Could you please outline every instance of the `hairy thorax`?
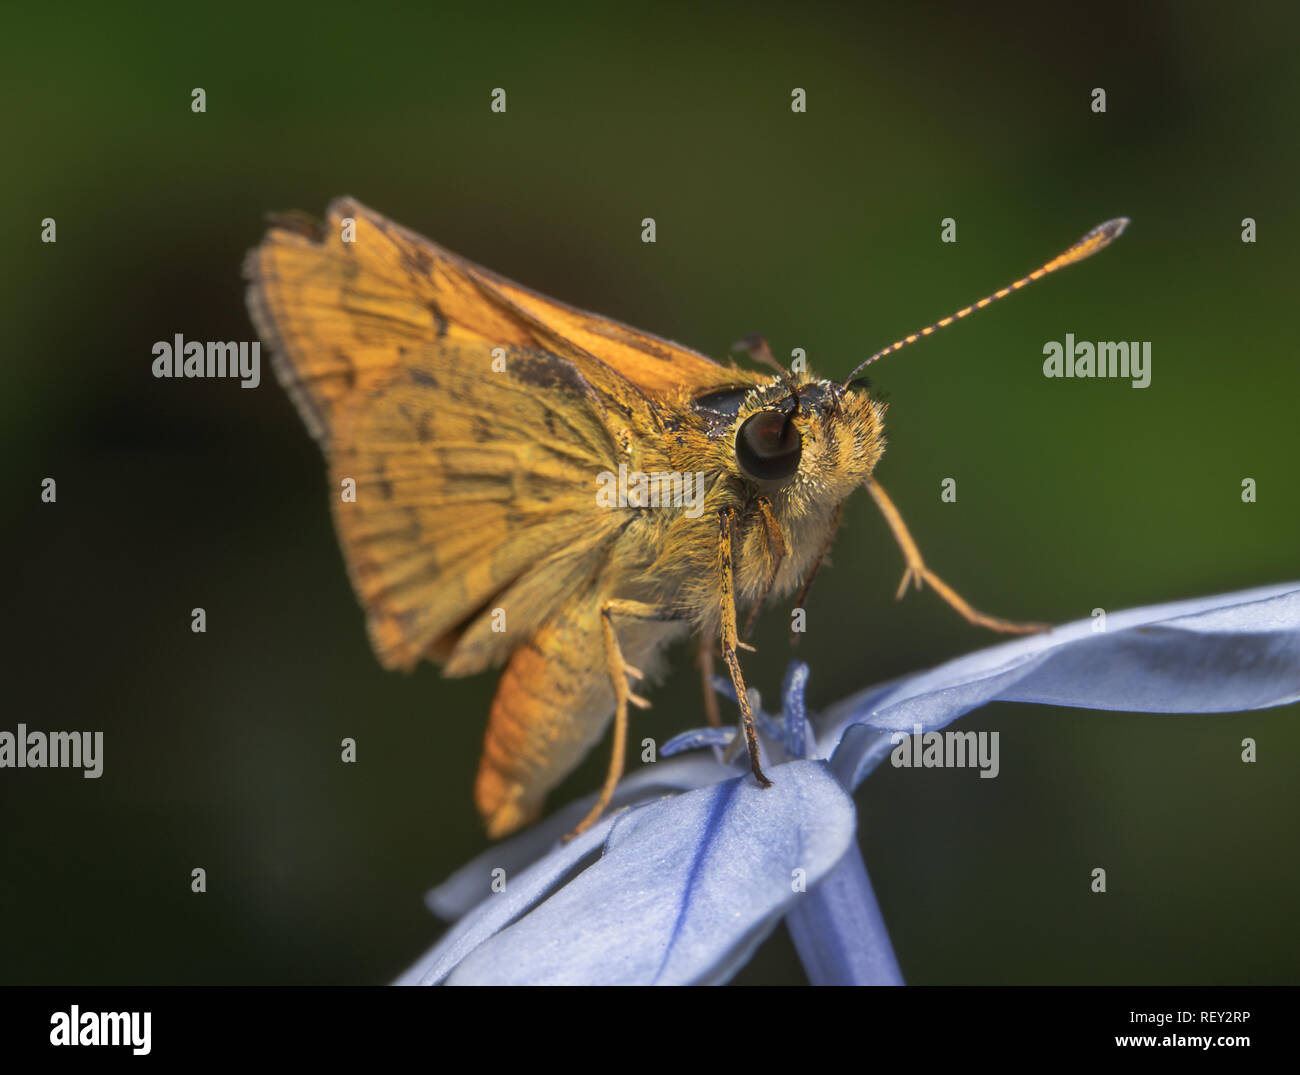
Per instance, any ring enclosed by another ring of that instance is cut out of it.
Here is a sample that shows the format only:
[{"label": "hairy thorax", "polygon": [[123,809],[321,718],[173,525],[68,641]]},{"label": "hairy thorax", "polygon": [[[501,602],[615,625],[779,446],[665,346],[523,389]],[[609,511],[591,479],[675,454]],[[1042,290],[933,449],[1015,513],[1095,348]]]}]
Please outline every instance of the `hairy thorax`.
[{"label": "hairy thorax", "polygon": [[699,493],[695,501],[633,508],[609,564],[616,592],[633,599],[669,607],[699,630],[715,631],[724,594],[719,571],[724,514],[729,515],[736,605],[746,609],[762,599],[778,600],[796,592],[824,552],[838,524],[840,505],[871,473],[884,449],[883,426],[884,405],[862,392],[846,392],[831,384],[806,378],[793,384],[799,402],[788,417],[798,431],[801,450],[797,469],[778,481],[755,480],[737,461],[737,432],[749,417],[789,399],[790,384],[777,378],[747,390],[729,413],[703,412],[684,401],[665,416],[668,433],[651,447],[629,444],[628,465],[631,472],[683,476],[682,487]]}]

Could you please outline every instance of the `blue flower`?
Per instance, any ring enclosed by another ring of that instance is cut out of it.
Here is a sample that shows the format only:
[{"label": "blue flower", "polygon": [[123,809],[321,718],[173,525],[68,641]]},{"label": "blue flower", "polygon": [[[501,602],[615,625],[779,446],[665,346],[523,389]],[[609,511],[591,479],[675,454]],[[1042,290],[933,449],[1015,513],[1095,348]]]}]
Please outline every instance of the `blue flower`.
[{"label": "blue flower", "polygon": [[672,759],[644,767],[621,783],[609,814],[597,825],[566,845],[559,840],[585,814],[591,799],[571,804],[524,833],[481,854],[428,895],[429,908],[454,924],[440,942],[401,977],[396,984],[581,984],[720,983],[732,977],[784,917],[810,980],[816,984],[902,984],[902,977],[858,847],[852,792],[894,749],[901,735],[936,731],[981,705],[998,700],[1129,711],[1195,713],[1257,709],[1300,700],[1300,582],[1125,611],[995,646],[847,698],[809,721],[802,703],[808,668],[796,662],[786,675],[780,720],[761,713],[758,720],[773,787],[761,791],[749,776],[746,753],[734,749],[732,730],[704,729],[678,736],[659,751]]}]

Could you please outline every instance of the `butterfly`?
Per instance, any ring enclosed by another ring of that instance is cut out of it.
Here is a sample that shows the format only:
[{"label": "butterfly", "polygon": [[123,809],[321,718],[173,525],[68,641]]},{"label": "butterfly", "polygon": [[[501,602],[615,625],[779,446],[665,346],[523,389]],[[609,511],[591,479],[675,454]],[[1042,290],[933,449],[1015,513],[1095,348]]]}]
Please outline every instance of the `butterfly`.
[{"label": "butterfly", "polygon": [[[718,362],[677,343],[558,302],[463,259],[348,197],[332,202],[322,225],[298,215],[280,217],[246,259],[247,305],[278,376],[326,457],[336,529],[375,653],[385,668],[408,669],[427,659],[455,677],[504,666],[490,711],[473,794],[490,836],[504,836],[540,816],[546,796],[614,724],[612,759],[598,801],[575,831],[589,827],[607,807],[622,772],[630,706],[647,706],[632,684],[660,672],[664,648],[687,635],[699,638],[705,684],[720,653],[736,691],[753,776],[767,786],[739,655],[745,649],[738,612],[796,593],[799,606],[838,529],[843,503],[861,486],[876,500],[902,550],[907,566],[898,592],[926,583],[970,621],[1004,633],[1041,629],[979,613],[926,566],[897,509],[872,475],[885,447],[885,406],[856,375],[868,364],[1049,273],[1089,256],[1117,237],[1127,220],[1108,221],[1029,276],[870,357],[843,382],[818,378],[799,362],[784,370],[759,336],[742,346],[771,371]],[[706,716],[719,724],[715,698],[706,687]]]}]

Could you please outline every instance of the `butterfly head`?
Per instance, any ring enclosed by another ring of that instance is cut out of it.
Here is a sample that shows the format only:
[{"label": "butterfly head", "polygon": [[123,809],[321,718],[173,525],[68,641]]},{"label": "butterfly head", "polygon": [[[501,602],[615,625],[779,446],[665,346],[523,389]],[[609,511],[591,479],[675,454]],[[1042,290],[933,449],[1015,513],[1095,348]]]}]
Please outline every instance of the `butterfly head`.
[{"label": "butterfly head", "polygon": [[731,445],[736,476],[756,491],[796,507],[812,499],[840,502],[871,473],[884,449],[883,424],[885,405],[871,397],[863,381],[845,386],[800,373],[776,378],[755,388],[723,389],[695,399],[693,408],[711,422],[711,435]]}]

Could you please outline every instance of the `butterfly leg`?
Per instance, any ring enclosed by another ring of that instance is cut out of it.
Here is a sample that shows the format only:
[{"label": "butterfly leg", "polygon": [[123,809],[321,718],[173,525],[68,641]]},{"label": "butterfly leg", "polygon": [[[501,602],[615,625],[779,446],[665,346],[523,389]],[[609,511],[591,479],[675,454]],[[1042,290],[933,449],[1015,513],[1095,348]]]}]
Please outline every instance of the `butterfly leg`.
[{"label": "butterfly leg", "polygon": [[609,769],[597,801],[588,813],[565,839],[569,840],[583,832],[596,822],[608,807],[624,769],[628,722],[628,704],[648,709],[650,702],[631,691],[627,678],[642,678],[642,673],[625,661],[614,624],[614,616],[661,622],[680,619],[679,615],[671,610],[636,601],[610,599],[600,607],[607,669],[615,696],[614,739]]},{"label": "butterfly leg", "polygon": [[721,602],[721,651],[728,668],[736,694],[753,774],[761,787],[767,787],[772,784],[762,771],[755,724],[736,650],[746,645],[738,639],[734,587],[733,556],[733,522],[736,509],[727,507],[720,514],[720,537],[719,560],[722,587]]},{"label": "butterfly leg", "polygon": [[1016,622],[985,614],[975,609],[925,565],[919,550],[896,507],[878,483],[868,477],[865,484],[889,526],[906,560],[906,568],[895,598],[901,598],[911,581],[919,591],[927,581],[940,597],[972,624],[1002,633],[1015,634],[1037,633],[1049,629],[1049,624]]}]

